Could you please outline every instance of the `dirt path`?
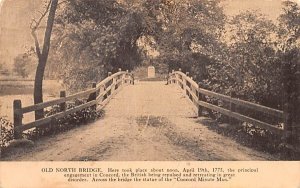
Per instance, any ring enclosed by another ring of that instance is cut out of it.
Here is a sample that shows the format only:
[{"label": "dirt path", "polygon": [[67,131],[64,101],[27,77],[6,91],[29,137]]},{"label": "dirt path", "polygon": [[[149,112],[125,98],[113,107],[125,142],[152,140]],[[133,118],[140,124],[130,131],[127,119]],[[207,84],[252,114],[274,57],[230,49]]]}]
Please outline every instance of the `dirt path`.
[{"label": "dirt path", "polygon": [[52,160],[56,161],[67,160],[90,160],[129,161],[142,160],[159,161],[186,160],[269,160],[274,159],[270,156],[243,146],[233,141],[229,138],[218,134],[197,122],[195,109],[176,86],[166,86],[164,82],[140,82],[133,86],[128,86],[115,96],[111,102],[105,107],[105,118],[92,124],[77,128],[62,134],[42,139],[36,142],[33,148],[17,152],[14,156],[3,160]]}]

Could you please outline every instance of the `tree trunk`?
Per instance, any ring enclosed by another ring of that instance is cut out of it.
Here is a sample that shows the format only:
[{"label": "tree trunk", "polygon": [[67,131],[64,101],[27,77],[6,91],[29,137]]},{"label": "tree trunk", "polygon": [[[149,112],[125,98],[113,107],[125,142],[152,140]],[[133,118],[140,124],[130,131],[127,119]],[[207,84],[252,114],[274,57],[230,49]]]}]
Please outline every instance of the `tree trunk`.
[{"label": "tree trunk", "polygon": [[[46,62],[43,57],[39,61],[36,71],[34,86],[34,104],[42,103],[43,101],[43,81],[44,73]],[[44,117],[44,110],[43,109],[35,111],[35,120],[40,119]]]},{"label": "tree trunk", "polygon": [[[51,0],[51,6],[49,12],[45,34],[43,48],[41,54],[38,53],[38,59],[39,59],[35,77],[34,90],[34,102],[35,104],[42,103],[43,101],[43,81],[45,69],[48,57],[48,55],[50,47],[50,43],[51,35],[54,23],[56,8],[57,10],[58,0]],[[43,109],[35,111],[35,120],[40,119],[44,117],[44,110]]]}]

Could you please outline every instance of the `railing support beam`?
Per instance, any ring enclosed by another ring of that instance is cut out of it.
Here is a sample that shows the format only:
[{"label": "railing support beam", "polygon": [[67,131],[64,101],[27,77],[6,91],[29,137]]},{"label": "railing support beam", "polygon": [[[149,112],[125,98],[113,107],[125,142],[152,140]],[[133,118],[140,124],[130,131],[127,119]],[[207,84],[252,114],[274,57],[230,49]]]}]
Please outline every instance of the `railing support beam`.
[{"label": "railing support beam", "polygon": [[[66,102],[64,102],[59,105],[60,107],[60,111],[65,111],[66,109]],[[60,91],[60,98],[65,98],[66,96],[66,91]]]},{"label": "railing support beam", "polygon": [[14,139],[18,139],[22,138],[22,132],[18,131],[17,129],[22,126],[22,121],[23,115],[21,111],[22,107],[22,105],[21,100],[14,100],[13,105],[13,109],[14,125]]}]

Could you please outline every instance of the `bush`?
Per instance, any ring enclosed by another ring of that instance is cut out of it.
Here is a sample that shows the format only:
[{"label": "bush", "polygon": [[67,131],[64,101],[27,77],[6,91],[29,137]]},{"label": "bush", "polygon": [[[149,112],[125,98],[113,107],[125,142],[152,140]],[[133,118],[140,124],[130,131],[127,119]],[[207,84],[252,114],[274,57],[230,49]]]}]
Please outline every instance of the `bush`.
[{"label": "bush", "polygon": [[11,141],[13,138],[13,124],[8,120],[4,117],[0,117],[1,136],[0,145],[1,150],[7,146],[10,140]]},{"label": "bush", "polygon": [[[93,121],[103,116],[103,111],[97,111],[91,107],[89,107],[60,119],[55,119],[49,124],[47,124],[41,127],[32,129],[28,131],[23,132],[22,137],[31,140],[36,140],[43,136],[47,136],[56,134],[61,132],[66,131],[71,129]],[[14,138],[13,124],[9,121],[3,117],[0,117],[1,135],[1,140],[0,147],[2,152],[7,146],[9,142],[13,140]],[[46,117],[53,115],[60,112],[60,108],[57,104],[57,106],[53,106],[53,108],[48,111],[45,111]],[[78,100],[71,104],[67,104],[68,109],[74,108],[74,107],[84,103],[85,102]]]},{"label": "bush", "polygon": [[[86,124],[95,120],[103,116],[103,111],[97,111],[91,107],[89,107],[77,112],[68,115],[64,117],[59,119],[55,119],[50,123],[35,129],[24,134],[26,138],[31,140],[35,140],[43,136],[47,136],[55,134],[69,130],[75,127],[77,127]],[[52,115],[56,114],[60,112],[60,107],[57,105],[48,111],[45,111],[45,117],[48,117]],[[85,102],[81,100],[77,100],[73,103],[71,103],[67,104],[67,109],[71,109],[75,107],[84,103]]]}]

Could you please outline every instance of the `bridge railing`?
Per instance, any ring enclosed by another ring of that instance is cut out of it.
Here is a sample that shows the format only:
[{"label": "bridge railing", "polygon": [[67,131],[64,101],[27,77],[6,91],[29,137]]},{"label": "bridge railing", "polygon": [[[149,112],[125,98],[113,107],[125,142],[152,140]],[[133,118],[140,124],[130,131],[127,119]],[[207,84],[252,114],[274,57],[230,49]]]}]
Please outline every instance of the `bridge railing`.
[{"label": "bridge railing", "polygon": [[[269,130],[274,133],[283,135],[283,133],[288,133],[288,125],[284,124],[283,126],[275,125],[266,122],[249,116],[241,113],[237,109],[238,106],[248,109],[254,110],[256,112],[264,114],[268,116],[274,117],[281,120],[281,122],[287,122],[285,113],[282,111],[264,106],[229,96],[210,91],[202,88],[200,84],[198,84],[190,77],[188,71],[185,75],[180,69],[179,71],[173,71],[169,75],[168,80],[168,84],[178,84],[183,90],[189,98],[198,109],[198,116],[202,115],[203,108],[209,109],[238,120],[244,122],[250,123],[256,126]],[[221,106],[213,104],[208,102],[207,97],[211,97],[219,101],[224,101],[229,103],[229,109]]]},{"label": "bridge railing", "polygon": [[[86,108],[91,107],[98,111],[102,109],[119,90],[125,85],[134,84],[134,78],[132,74],[127,71],[123,71],[122,72],[120,68],[118,72],[114,74],[108,73],[108,77],[99,83],[98,84],[94,83],[92,84],[92,88],[78,93],[67,96],[65,91],[60,91],[60,98],[37,104],[29,106],[23,107],[21,100],[14,100],[13,108],[14,124],[14,136],[16,139],[21,137],[22,132],[29,129],[37,127],[49,125],[56,120],[65,117],[70,114],[80,111]],[[22,120],[24,114],[30,113],[51,107],[57,105],[59,105],[60,112],[47,117],[23,124]],[[74,108],[68,109],[66,104],[71,101],[84,98],[84,103],[76,106]]]}]

